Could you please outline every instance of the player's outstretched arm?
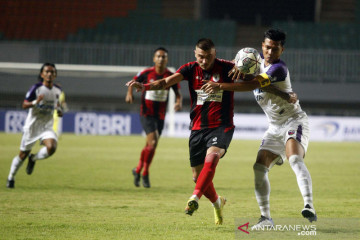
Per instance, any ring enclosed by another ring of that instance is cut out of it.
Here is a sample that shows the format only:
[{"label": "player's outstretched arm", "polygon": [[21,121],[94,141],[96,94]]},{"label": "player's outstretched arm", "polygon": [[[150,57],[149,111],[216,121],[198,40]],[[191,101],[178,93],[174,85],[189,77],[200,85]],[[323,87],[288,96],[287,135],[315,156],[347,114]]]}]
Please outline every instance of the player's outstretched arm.
[{"label": "player's outstretched arm", "polygon": [[212,93],[216,92],[220,90],[227,91],[251,91],[255,89],[264,87],[270,85],[270,81],[267,75],[263,74],[261,74],[256,76],[253,80],[249,81],[230,83],[216,83],[209,81],[204,81],[205,83],[202,87],[201,89],[207,93]]},{"label": "player's outstretched arm", "polygon": [[171,86],[180,82],[184,78],[183,75],[179,73],[176,73],[166,78],[157,80],[151,83],[145,84],[140,83],[135,81],[136,80],[132,80],[126,83],[126,86],[136,88],[136,91],[141,91],[146,90],[144,91],[153,90],[162,90],[167,88]]},{"label": "player's outstretched arm", "polygon": [[128,89],[125,99],[125,102],[128,103],[132,104],[134,102],[133,91],[133,87],[131,86],[129,86]]},{"label": "player's outstretched arm", "polygon": [[289,103],[293,103],[293,104],[297,102],[298,98],[297,99],[297,94],[294,92],[288,92],[290,93],[284,92],[282,91],[275,86],[274,85],[270,85],[261,89],[265,91],[266,92],[271,93],[282,98],[283,99],[289,102]]}]

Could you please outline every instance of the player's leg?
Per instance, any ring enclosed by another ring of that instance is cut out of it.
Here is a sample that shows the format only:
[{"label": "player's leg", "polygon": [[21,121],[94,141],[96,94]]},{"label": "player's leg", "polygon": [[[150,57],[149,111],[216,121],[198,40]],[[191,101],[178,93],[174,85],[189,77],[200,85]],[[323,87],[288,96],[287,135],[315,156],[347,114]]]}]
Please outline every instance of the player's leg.
[{"label": "player's leg", "polygon": [[268,176],[269,171],[272,165],[278,160],[279,156],[275,154],[268,150],[262,149],[257,154],[256,162],[253,166],[254,173],[255,191],[256,198],[258,203],[261,214],[259,221],[252,229],[265,225],[274,225],[270,214],[270,193],[271,189],[270,186],[270,182]]},{"label": "player's leg", "polygon": [[15,176],[18,170],[22,165],[27,156],[29,155],[30,151],[30,150],[26,151],[20,151],[19,154],[14,157],[12,161],[9,174],[7,180],[7,187],[10,188],[14,188],[15,186]]},{"label": "player's leg", "polygon": [[28,132],[24,132],[20,145],[20,151],[18,155],[13,158],[8,177],[7,182],[7,187],[10,188],[14,188],[15,186],[15,176],[18,170],[22,165],[25,160],[28,156],[32,148],[35,144],[36,143],[36,139],[34,138],[30,138]]},{"label": "player's leg", "polygon": [[147,188],[151,187],[150,186],[149,174],[149,170],[152,160],[154,156],[157,145],[160,137],[158,132],[157,130],[154,132],[150,132],[152,133],[147,134],[146,141],[146,145],[143,150],[144,152],[143,158],[144,166],[143,172],[142,174],[143,186]]},{"label": "player's leg", "polygon": [[28,175],[31,175],[34,169],[35,164],[37,160],[42,160],[47,158],[54,154],[57,148],[57,139],[55,138],[44,138],[43,140],[42,138],[41,144],[44,145],[36,154],[30,154],[28,158],[28,162],[27,166],[26,171]]},{"label": "player's leg", "polygon": [[286,144],[286,154],[289,161],[290,165],[294,172],[296,176],[298,185],[304,201],[304,208],[302,211],[302,215],[306,218],[311,222],[317,220],[317,216],[315,212],[313,204],[312,181],[311,176],[304,162],[305,151],[303,147],[296,139],[290,138]]}]

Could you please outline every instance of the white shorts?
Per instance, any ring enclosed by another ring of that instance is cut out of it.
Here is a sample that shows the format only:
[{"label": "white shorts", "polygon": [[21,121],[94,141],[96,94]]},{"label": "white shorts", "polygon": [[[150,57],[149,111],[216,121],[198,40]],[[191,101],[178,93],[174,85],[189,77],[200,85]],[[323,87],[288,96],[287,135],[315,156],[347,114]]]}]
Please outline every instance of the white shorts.
[{"label": "white shorts", "polygon": [[292,138],[299,142],[303,148],[306,154],[308,146],[310,133],[309,129],[308,116],[304,113],[300,113],[293,117],[288,119],[284,124],[278,125],[270,124],[268,129],[265,133],[259,150],[267,150],[271,152],[280,156],[284,161],[286,158],[286,154],[285,149],[288,139]]},{"label": "white shorts", "polygon": [[40,141],[41,144],[43,140],[48,139],[55,139],[57,142],[57,136],[53,130],[47,130],[36,136],[31,136],[30,131],[24,131],[21,142],[20,146],[20,150],[23,151],[27,151],[31,150],[34,145],[35,145],[37,140],[41,140]]}]

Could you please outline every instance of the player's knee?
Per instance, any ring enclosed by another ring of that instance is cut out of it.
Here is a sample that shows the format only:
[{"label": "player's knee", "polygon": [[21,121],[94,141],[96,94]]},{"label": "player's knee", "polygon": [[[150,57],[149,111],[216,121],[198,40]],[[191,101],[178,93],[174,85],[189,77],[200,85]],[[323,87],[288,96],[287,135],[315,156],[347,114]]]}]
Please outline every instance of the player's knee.
[{"label": "player's knee", "polygon": [[197,177],[193,177],[194,184],[195,183],[197,182]]},{"label": "player's knee", "polygon": [[53,155],[56,151],[56,145],[52,145],[48,147],[47,146],[47,151],[49,156]]},{"label": "player's knee", "polygon": [[210,162],[214,164],[217,164],[218,160],[219,162],[220,157],[220,153],[216,152],[212,152],[208,154],[207,154],[205,158],[205,162],[209,162],[208,163]]},{"label": "player's knee", "polygon": [[291,166],[297,163],[303,162],[303,157],[302,157],[299,155],[291,155],[289,158],[289,162]]}]

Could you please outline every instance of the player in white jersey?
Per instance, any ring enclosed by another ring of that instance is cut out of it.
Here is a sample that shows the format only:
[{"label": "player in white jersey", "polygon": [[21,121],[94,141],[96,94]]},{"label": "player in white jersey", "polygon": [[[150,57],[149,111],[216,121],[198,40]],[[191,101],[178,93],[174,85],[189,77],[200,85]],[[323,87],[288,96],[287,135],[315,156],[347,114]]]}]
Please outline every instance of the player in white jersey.
[{"label": "player in white jersey", "polygon": [[[203,89],[208,92],[216,91],[220,89],[230,91],[247,91],[255,89],[254,94],[257,101],[264,111],[267,116],[269,123],[269,128],[265,133],[254,165],[255,185],[255,193],[260,208],[261,216],[259,222],[252,229],[257,229],[262,226],[269,225],[273,225],[273,221],[270,215],[270,183],[268,177],[268,173],[272,166],[276,164],[281,165],[283,160],[287,158],[296,176],[299,188],[304,200],[304,207],[301,214],[311,222],[317,220],[317,216],[314,209],[312,194],[312,182],[310,174],[304,163],[305,154],[307,150],[309,138],[309,127],[307,115],[301,108],[296,96],[292,91],[290,80],[290,75],[285,63],[279,59],[284,50],[284,45],[286,38],[286,34],[280,30],[272,29],[265,32],[264,39],[262,43],[262,62],[259,74],[252,81],[248,82],[212,84],[208,82],[204,85]],[[229,74],[235,76],[233,78],[244,77],[235,67]],[[270,81],[271,85],[266,87]]]},{"label": "player in white jersey", "polygon": [[[32,86],[28,92],[22,105],[23,109],[29,109],[28,114],[23,129],[23,134],[20,146],[20,151],[19,155],[15,156],[12,162],[9,175],[7,181],[7,188],[15,188],[15,177],[16,173],[23,163],[25,159],[29,156],[26,171],[29,176],[33,171],[36,160],[44,159],[54,154],[57,146],[57,137],[53,129],[53,114],[55,110],[57,111],[59,116],[62,116],[61,108],[59,108],[59,99],[61,92],[61,88],[53,84],[57,74],[55,64],[50,63],[46,63],[41,67],[39,76],[40,82]],[[43,146],[37,154],[30,154],[31,150],[37,141],[38,139]]]}]

